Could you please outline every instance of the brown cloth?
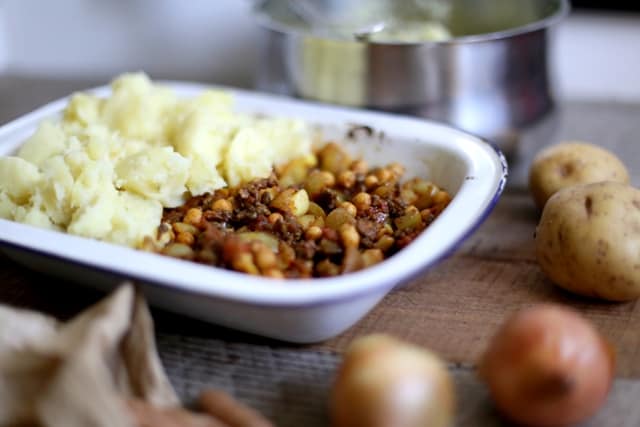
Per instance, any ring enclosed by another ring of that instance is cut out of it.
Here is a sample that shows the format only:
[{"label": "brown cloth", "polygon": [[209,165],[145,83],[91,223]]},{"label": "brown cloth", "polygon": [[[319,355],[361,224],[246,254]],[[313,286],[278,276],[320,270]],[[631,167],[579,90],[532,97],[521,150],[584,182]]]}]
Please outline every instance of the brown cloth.
[{"label": "brown cloth", "polygon": [[133,427],[135,423],[125,405],[125,398],[134,397],[159,407],[176,406],[179,401],[163,369],[157,354],[153,330],[153,322],[144,299],[131,284],[125,284],[105,299],[64,324],[51,317],[33,312],[0,305],[0,426],[39,426],[90,427],[94,426]]}]

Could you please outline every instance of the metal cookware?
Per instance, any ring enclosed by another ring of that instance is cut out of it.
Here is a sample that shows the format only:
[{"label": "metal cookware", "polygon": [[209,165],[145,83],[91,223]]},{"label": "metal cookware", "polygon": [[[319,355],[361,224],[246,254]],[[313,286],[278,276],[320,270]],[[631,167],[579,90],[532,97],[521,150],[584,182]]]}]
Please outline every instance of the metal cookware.
[{"label": "metal cookware", "polygon": [[[361,35],[336,32],[310,25],[291,11],[287,4],[289,0],[264,0],[257,5],[256,12],[262,29],[260,66],[257,78],[257,89],[325,102],[422,116],[446,122],[493,141],[508,154],[512,154],[518,143],[527,138],[545,138],[554,121],[554,88],[550,50],[553,46],[553,28],[569,13],[569,0],[411,0],[388,2],[395,9],[386,11],[398,22],[412,25],[423,20],[436,20],[450,31],[451,38],[437,41],[425,40],[407,42],[400,40],[375,41]],[[417,9],[416,4],[432,4],[440,7]],[[433,16],[433,10],[439,10],[438,16]]]}]

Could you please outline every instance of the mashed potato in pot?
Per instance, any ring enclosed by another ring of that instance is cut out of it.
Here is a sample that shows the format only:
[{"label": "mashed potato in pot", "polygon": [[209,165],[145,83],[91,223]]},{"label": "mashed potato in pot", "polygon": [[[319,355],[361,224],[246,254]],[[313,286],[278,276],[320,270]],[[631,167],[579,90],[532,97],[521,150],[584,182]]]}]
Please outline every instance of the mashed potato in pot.
[{"label": "mashed potato in pot", "polygon": [[209,90],[192,99],[178,98],[170,89],[154,85],[144,73],[122,75],[113,82],[111,95],[104,99],[83,92],[73,95],[60,121],[45,121],[22,146],[16,156],[0,157],[0,217],[38,226],[135,247],[139,246],[146,236],[154,236],[161,220],[163,208],[179,206],[188,198],[269,175],[274,165],[311,153],[312,133],[305,123],[298,120],[278,118],[258,118],[234,111],[232,95],[223,91]]}]

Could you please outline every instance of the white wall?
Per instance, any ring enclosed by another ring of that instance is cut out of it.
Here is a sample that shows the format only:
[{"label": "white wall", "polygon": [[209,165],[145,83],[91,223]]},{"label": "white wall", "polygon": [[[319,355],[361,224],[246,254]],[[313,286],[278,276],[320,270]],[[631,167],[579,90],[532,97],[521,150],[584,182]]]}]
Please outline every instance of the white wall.
[{"label": "white wall", "polygon": [[109,78],[122,71],[144,69],[157,77],[201,80],[240,85],[251,85],[256,49],[257,31],[250,14],[251,1],[245,0],[4,0],[4,7],[7,18],[5,31],[10,45],[10,70],[15,73],[56,77]]},{"label": "white wall", "polygon": [[573,13],[565,23],[559,27],[555,57],[555,61],[559,74],[559,91],[564,98],[602,99],[640,102],[640,14],[588,14],[583,13]]},{"label": "white wall", "polygon": [[[52,78],[106,80],[123,71],[144,69],[155,77],[199,80],[246,87],[252,86],[256,62],[258,35],[256,24],[250,14],[251,0],[0,0],[0,67],[8,62],[10,72]],[[575,12],[559,28],[555,57],[561,97],[640,101],[640,15],[588,14]],[[3,48],[3,35],[7,38],[8,54]],[[2,32],[2,13],[5,27]]]}]

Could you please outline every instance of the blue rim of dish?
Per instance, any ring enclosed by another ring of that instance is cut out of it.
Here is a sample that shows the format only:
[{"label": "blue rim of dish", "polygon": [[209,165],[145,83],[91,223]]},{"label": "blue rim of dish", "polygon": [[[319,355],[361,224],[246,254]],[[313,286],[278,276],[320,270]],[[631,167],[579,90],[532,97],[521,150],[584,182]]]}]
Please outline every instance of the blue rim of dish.
[{"label": "blue rim of dish", "polygon": [[391,42],[369,41],[364,42],[353,39],[343,39],[335,37],[320,36],[277,21],[271,17],[264,11],[256,11],[257,22],[265,29],[285,35],[298,37],[313,36],[323,39],[367,44],[371,45],[396,46],[449,45],[484,42],[489,41],[506,39],[553,27],[567,17],[571,11],[571,7],[570,0],[557,0],[558,4],[558,8],[551,14],[541,19],[526,24],[503,30],[493,32],[455,37],[449,39],[432,41],[412,42]]},{"label": "blue rim of dish", "polygon": [[[95,271],[109,274],[139,284],[148,284],[179,292],[187,292],[191,294],[216,300],[228,300],[243,305],[255,307],[269,307],[306,308],[330,305],[336,302],[348,302],[366,295],[374,294],[382,289],[382,285],[375,285],[368,288],[355,291],[347,295],[328,297],[324,297],[320,301],[300,302],[293,303],[285,302],[281,303],[272,301],[266,302],[256,302],[216,295],[212,295],[199,290],[178,288],[174,285],[150,280],[139,275],[119,272],[117,269],[91,265],[59,255],[46,252],[31,248],[25,247],[15,243],[0,240],[0,245],[10,247],[23,252],[31,253],[51,259],[55,259]],[[459,238],[455,240],[430,262],[401,277],[395,284],[387,289],[386,294],[405,285],[415,278],[450,256],[484,223],[497,204],[506,185],[508,176],[508,163],[502,151],[494,144],[483,138],[472,135],[467,132],[456,129],[471,136],[472,136],[492,148],[498,157],[502,169],[496,190],[484,210]]]}]

